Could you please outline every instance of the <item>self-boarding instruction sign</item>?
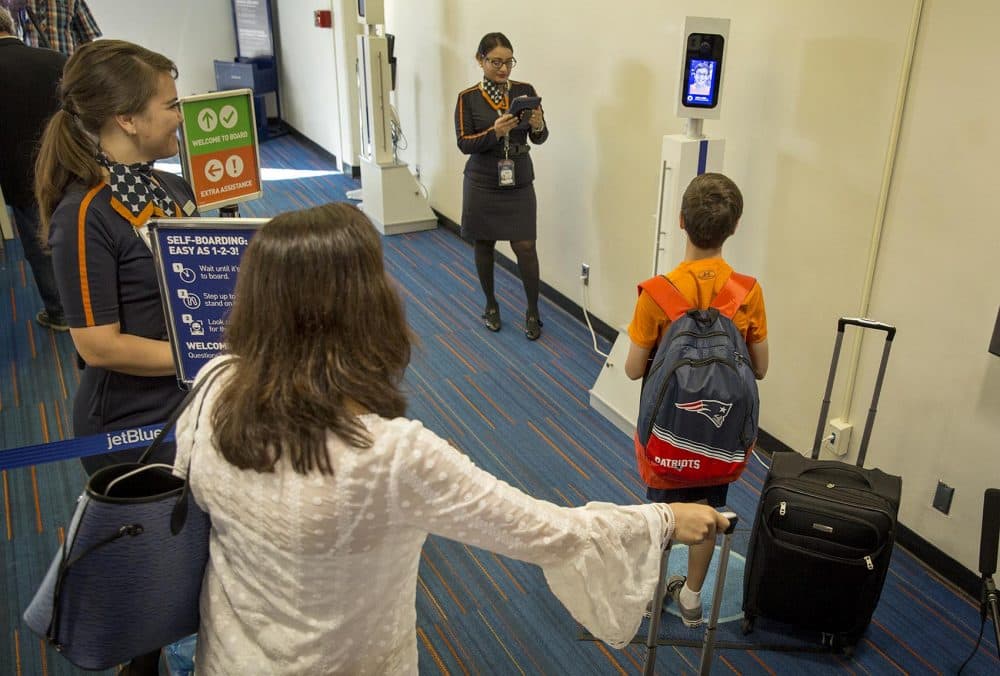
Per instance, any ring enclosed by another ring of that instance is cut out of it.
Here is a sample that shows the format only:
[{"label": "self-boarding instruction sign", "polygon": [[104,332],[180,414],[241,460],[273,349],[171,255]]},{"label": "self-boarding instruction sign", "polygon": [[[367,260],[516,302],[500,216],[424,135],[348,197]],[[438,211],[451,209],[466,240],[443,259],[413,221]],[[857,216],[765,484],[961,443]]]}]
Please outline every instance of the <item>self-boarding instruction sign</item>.
[{"label": "self-boarding instruction sign", "polygon": [[193,188],[196,205],[202,210],[228,205],[261,197],[262,186],[252,89],[239,89],[180,98],[182,117],[182,166],[185,177]]},{"label": "self-boarding instruction sign", "polygon": [[223,340],[224,325],[233,304],[237,276],[242,256],[252,237],[269,220],[257,218],[171,218],[150,220],[152,248],[166,316],[169,336],[179,380],[188,386],[192,383],[201,367],[211,359],[224,351]]}]

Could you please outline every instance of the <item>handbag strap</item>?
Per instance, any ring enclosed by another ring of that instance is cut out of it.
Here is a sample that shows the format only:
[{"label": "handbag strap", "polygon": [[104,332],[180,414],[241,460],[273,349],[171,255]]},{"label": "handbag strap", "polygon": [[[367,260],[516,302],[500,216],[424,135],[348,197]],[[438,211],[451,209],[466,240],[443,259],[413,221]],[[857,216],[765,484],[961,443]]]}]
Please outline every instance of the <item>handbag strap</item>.
[{"label": "handbag strap", "polygon": [[139,459],[139,464],[145,464],[150,455],[161,447],[169,432],[173,429],[182,413],[194,400],[199,392],[212,383],[221,372],[222,368],[234,361],[230,359],[216,365],[189,391],[185,397],[174,409],[157,436],[151,443]]},{"label": "handbag strap", "polygon": [[[189,457],[185,471],[185,478],[181,493],[171,513],[170,528],[172,534],[177,535],[182,529],[186,521],[188,509],[188,495],[190,488],[190,474],[193,457],[194,445],[192,445],[192,451]],[[195,419],[193,435],[196,435],[206,398],[208,390],[222,372],[223,367],[227,366],[235,360],[230,359],[216,365],[192,391],[190,395],[196,395],[196,390],[204,389],[205,393],[200,402]],[[181,407],[187,402],[187,397]],[[157,438],[154,443],[162,437]]]}]

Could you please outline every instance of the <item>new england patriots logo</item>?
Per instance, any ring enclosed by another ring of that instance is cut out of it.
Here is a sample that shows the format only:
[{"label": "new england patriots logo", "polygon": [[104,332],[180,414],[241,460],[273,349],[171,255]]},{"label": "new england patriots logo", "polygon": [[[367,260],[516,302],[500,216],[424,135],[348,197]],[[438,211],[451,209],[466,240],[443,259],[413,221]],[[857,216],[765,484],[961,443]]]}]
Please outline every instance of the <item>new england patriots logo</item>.
[{"label": "new england patriots logo", "polygon": [[700,414],[706,417],[714,424],[716,428],[721,428],[728,414],[732,408],[733,404],[715,400],[699,400],[686,403],[676,403],[675,406],[679,409]]}]

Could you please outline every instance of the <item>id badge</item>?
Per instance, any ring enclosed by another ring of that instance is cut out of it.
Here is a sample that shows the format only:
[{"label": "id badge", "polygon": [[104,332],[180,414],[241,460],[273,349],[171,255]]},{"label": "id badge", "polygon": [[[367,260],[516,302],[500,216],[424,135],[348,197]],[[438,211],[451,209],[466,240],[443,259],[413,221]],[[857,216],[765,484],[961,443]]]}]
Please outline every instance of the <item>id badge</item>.
[{"label": "id badge", "polygon": [[498,167],[499,187],[510,187],[515,185],[514,161],[509,159],[503,159],[498,161]]}]

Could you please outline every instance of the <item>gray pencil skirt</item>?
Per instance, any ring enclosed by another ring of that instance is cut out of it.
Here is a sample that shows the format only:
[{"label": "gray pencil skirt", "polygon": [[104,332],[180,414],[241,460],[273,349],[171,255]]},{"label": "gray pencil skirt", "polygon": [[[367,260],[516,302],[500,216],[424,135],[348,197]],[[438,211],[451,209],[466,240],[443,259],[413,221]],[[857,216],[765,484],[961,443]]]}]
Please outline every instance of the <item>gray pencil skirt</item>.
[{"label": "gray pencil skirt", "polygon": [[464,238],[472,240],[499,240],[512,241],[536,239],[536,198],[533,184],[517,187],[502,188],[496,185],[485,184],[465,176],[463,188],[463,202],[461,224],[461,231]]}]

